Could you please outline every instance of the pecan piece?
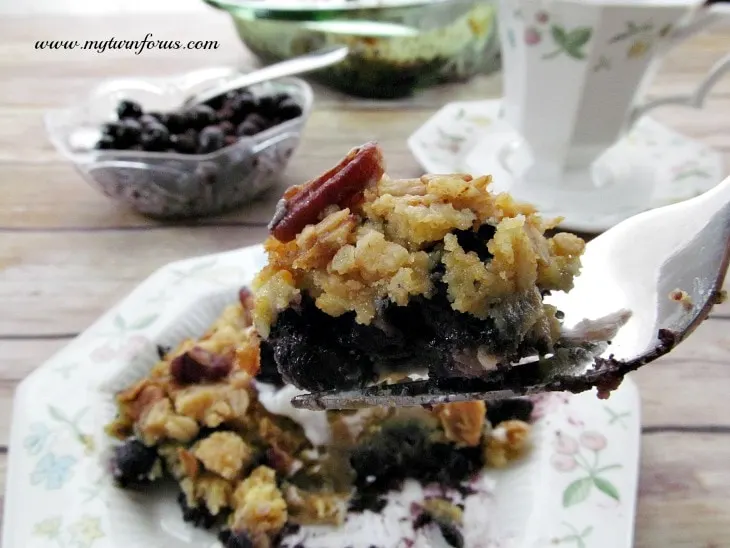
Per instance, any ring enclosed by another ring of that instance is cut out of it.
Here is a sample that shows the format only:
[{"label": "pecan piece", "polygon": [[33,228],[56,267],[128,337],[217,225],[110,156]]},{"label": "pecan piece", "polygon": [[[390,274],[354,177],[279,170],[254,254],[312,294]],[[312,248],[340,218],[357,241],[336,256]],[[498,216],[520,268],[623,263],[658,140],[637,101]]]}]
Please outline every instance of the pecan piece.
[{"label": "pecan piece", "polygon": [[157,402],[165,398],[164,390],[159,386],[151,384],[144,386],[139,392],[136,398],[131,403],[129,407],[129,414],[136,422],[145,412],[148,409]]},{"label": "pecan piece", "polygon": [[304,184],[292,187],[285,192],[278,205],[269,227],[271,234],[281,242],[292,241],[305,226],[316,223],[319,215],[327,206],[336,205],[342,208],[357,204],[362,198],[362,194],[367,187],[379,181],[384,172],[384,167],[381,148],[375,143],[371,142],[354,149],[337,165],[318,177]]},{"label": "pecan piece", "polygon": [[239,289],[239,301],[243,309],[243,316],[245,324],[248,326],[252,325],[252,311],[254,307],[254,296],[251,290],[248,287],[244,286]]},{"label": "pecan piece", "polygon": [[196,346],[172,360],[170,364],[170,373],[178,384],[190,384],[205,381],[214,381],[226,377],[230,372],[233,364],[230,356],[217,354]]}]

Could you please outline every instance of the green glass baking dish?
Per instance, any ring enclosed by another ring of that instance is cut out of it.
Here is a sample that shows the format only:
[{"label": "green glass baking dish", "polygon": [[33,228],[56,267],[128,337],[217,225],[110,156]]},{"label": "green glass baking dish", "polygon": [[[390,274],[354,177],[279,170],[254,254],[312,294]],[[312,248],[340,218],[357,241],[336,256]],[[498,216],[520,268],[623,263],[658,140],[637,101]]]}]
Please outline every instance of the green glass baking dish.
[{"label": "green glass baking dish", "polygon": [[203,0],[208,4],[228,12],[243,43],[265,64],[296,56],[333,44],[345,44],[351,49],[348,57],[337,65],[312,73],[312,79],[351,95],[379,99],[396,98],[410,95],[417,89],[444,82],[464,81],[479,73],[489,73],[500,69],[500,51],[495,21],[496,9],[492,0]]}]

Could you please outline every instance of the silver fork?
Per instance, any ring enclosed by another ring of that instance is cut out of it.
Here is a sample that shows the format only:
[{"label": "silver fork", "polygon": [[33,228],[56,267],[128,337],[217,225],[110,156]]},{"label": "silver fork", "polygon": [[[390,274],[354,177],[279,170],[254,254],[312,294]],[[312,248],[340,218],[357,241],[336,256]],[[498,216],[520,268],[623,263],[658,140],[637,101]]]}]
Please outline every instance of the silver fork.
[{"label": "silver fork", "polygon": [[[505,369],[494,370],[477,379],[458,378],[425,380],[374,386],[352,391],[331,391],[299,395],[292,400],[294,407],[310,409],[351,409],[372,406],[404,406],[429,405],[457,401],[483,400],[488,401],[548,391],[571,391],[576,393],[599,387],[599,395],[615,387],[624,375],[661,357],[687,338],[708,315],[713,305],[718,301],[730,259],[730,176],[713,189],[693,199],[639,214],[617,225],[588,243],[582,262],[583,266],[571,292],[551,295],[546,301],[556,305],[565,315],[564,325],[569,329],[585,319],[599,319],[630,311],[630,318],[619,330],[609,346],[590,345],[565,348],[548,357]],[[681,303],[669,297],[676,290],[686,291],[687,297]]]}]

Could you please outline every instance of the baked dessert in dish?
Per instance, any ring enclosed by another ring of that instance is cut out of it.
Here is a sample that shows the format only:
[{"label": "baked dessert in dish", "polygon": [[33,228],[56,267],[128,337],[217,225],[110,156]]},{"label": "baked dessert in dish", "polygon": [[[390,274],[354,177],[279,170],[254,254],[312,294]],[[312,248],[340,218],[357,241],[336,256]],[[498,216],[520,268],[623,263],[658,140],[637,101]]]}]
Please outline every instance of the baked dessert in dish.
[{"label": "baked dessert in dish", "polygon": [[255,327],[271,350],[284,381],[309,391],[346,390],[420,373],[432,378],[476,378],[495,368],[506,367],[528,356],[542,356],[552,353],[561,336],[560,312],[542,300],[550,291],[569,291],[579,270],[585,242],[571,233],[544,234],[560,221],[542,219],[532,206],[515,201],[508,195],[489,192],[490,178],[459,174],[429,175],[414,179],[393,179],[386,174],[382,152],[374,142],[352,150],[337,166],[304,185],[290,188],[284,196],[270,225],[271,236],[264,242],[269,262],[253,282]]},{"label": "baked dessert in dish", "polygon": [[452,547],[466,546],[462,524],[465,513],[484,511],[484,500],[479,498],[483,467],[502,467],[529,451],[532,403],[527,399],[510,399],[488,407],[482,402],[444,404],[431,409],[416,408],[400,409],[372,408],[356,412],[296,410],[288,403],[299,391],[282,380],[267,344],[262,342],[251,321],[254,304],[250,290],[241,289],[239,302],[230,304],[201,338],[184,340],[177,347],[163,353],[147,376],[117,394],[118,414],[106,431],[119,440],[112,455],[113,476],[120,487],[150,490],[152,484],[171,477],[179,488],[178,500],[184,519],[196,526],[218,530],[221,544],[226,548],[317,547],[346,544],[323,543],[321,535],[345,529],[354,519],[377,520],[398,508],[404,512],[386,541],[372,541],[377,548],[405,545],[426,534],[439,534]]}]

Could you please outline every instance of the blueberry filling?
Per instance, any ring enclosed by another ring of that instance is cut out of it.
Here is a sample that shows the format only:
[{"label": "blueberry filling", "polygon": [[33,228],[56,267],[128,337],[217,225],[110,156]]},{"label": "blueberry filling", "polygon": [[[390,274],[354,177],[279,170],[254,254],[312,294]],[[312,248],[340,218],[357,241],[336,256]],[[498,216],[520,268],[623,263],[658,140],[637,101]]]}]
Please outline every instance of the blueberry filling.
[{"label": "blueberry filling", "polygon": [[197,527],[208,529],[212,527],[217,522],[217,517],[211,514],[204,505],[200,505],[193,507],[189,507],[185,494],[181,492],[179,493],[177,501],[181,508],[184,521],[188,522]]},{"label": "blueberry filling", "polygon": [[434,442],[429,439],[429,432],[421,422],[389,423],[376,435],[357,446],[350,457],[350,464],[356,474],[355,484],[362,499],[399,487],[406,478],[416,479],[423,484],[435,483],[456,488],[483,467],[482,453],[480,447],[467,447],[461,448],[449,443]]},{"label": "blueberry filling", "polygon": [[143,485],[148,483],[152,480],[151,475],[156,464],[159,464],[156,449],[153,447],[147,447],[143,443],[136,439],[127,439],[122,445],[115,447],[112,462],[112,474],[117,484],[122,487],[131,487]]},{"label": "blueberry filling", "polygon": [[487,406],[487,418],[492,425],[496,426],[500,423],[509,420],[518,420],[529,423],[534,406],[531,400],[524,398],[511,398],[490,402]]},{"label": "blueberry filling", "polygon": [[[275,360],[284,380],[300,388],[313,391],[357,388],[374,381],[376,368],[399,371],[411,368],[427,368],[431,377],[466,376],[462,350],[485,346],[496,354],[505,354],[518,351],[513,342],[520,339],[509,331],[501,335],[491,317],[483,320],[472,315],[453,310],[446,294],[446,284],[437,281],[435,294],[431,298],[413,297],[405,307],[388,301],[379,304],[380,321],[365,325],[356,323],[354,313],[347,313],[335,318],[319,310],[312,299],[305,294],[300,304],[281,312],[272,328],[269,339]],[[387,326],[386,332],[379,325]]]}]

